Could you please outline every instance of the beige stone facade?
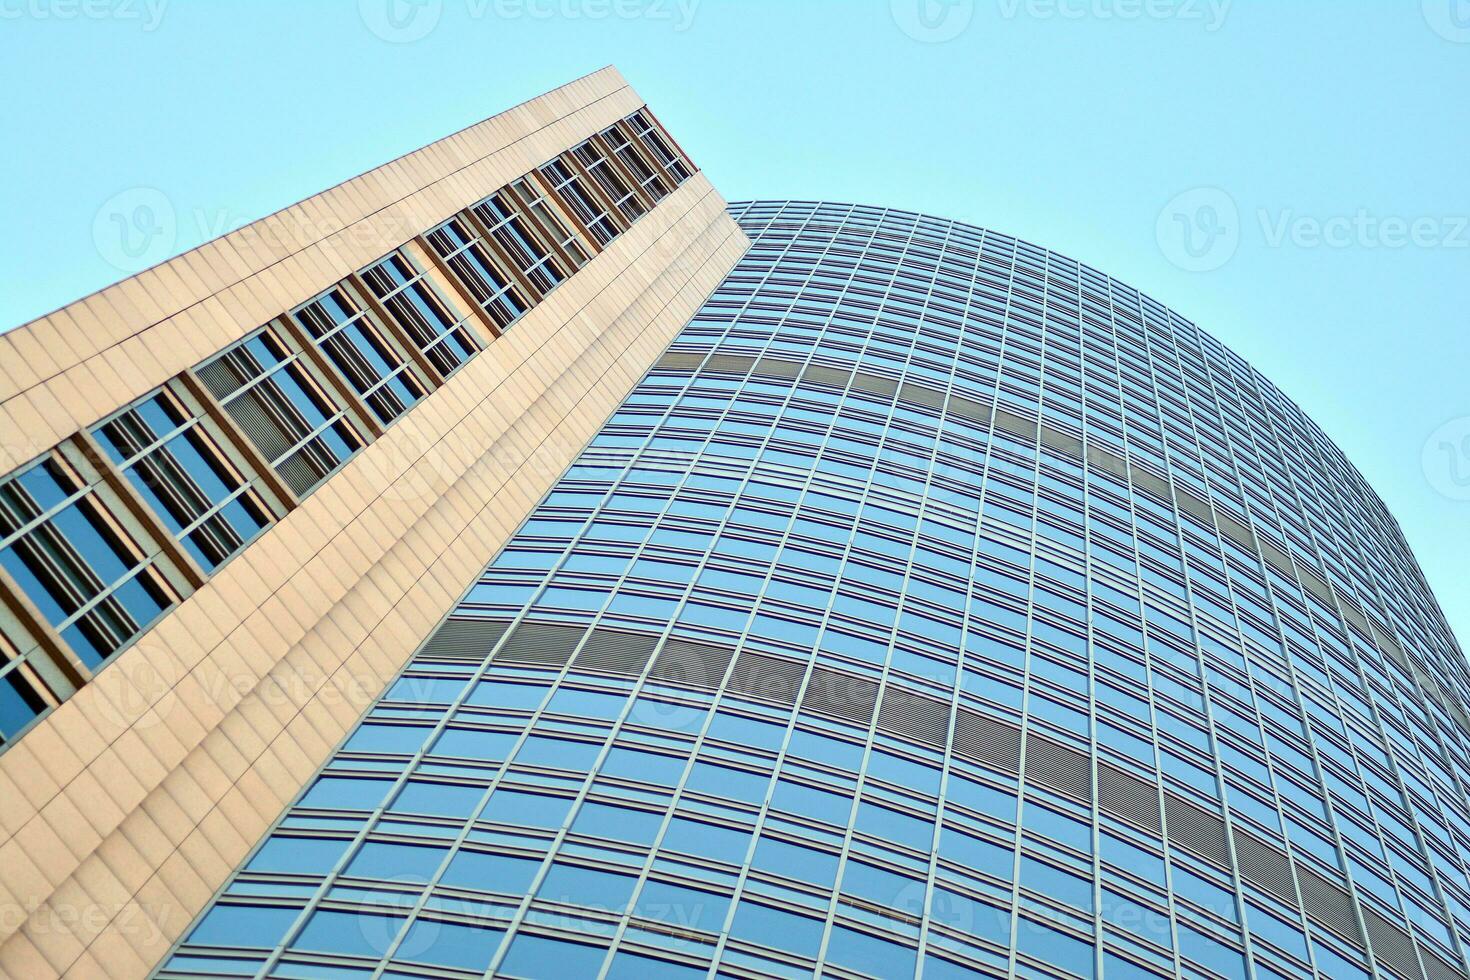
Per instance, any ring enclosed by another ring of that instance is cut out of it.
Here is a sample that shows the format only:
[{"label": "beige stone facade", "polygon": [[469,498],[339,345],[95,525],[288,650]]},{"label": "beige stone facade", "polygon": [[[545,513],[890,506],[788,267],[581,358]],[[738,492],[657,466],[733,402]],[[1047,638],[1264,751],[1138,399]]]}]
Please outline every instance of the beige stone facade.
[{"label": "beige stone facade", "polygon": [[[702,174],[695,172],[500,336],[482,328],[484,348],[275,523],[0,754],[0,977],[141,976],[150,970],[245,854],[743,252],[748,242]],[[616,71],[592,74],[0,336],[0,474],[7,473],[488,194],[644,105]]]}]

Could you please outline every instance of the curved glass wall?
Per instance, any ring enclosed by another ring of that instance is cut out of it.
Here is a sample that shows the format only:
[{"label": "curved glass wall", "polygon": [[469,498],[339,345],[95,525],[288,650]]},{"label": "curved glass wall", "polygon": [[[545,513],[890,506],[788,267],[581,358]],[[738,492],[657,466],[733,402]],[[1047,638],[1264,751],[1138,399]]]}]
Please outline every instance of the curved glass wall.
[{"label": "curved glass wall", "polygon": [[1341,454],[1289,400],[1218,342],[1149,298],[1079,263],[994,232],[904,212],[784,201],[733,206],[753,247],[198,921],[158,975],[321,977],[1029,977],[1422,978],[1463,977],[1462,936],[1470,926],[1466,665],[1390,515]]}]

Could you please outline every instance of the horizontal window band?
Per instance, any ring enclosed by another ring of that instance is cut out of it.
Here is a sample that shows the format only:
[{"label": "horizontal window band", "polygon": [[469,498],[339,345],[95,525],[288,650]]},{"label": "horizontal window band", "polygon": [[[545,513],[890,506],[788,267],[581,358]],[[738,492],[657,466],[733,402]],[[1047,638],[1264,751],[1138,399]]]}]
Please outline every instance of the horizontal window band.
[{"label": "horizontal window band", "polygon": [[655,364],[654,370],[773,378],[838,387],[939,412],[944,411],[998,431],[1046,446],[1096,469],[1128,481],[1133,488],[1178,508],[1260,559],[1289,580],[1298,581],[1311,594],[1341,615],[1382,653],[1413,676],[1423,694],[1458,722],[1466,736],[1470,736],[1470,714],[1426,671],[1405,654],[1396,641],[1361,610],[1353,599],[1337,590],[1313,570],[1299,562],[1230,513],[1217,508],[1182,485],[1159,476],[1120,451],[1094,442],[1084,443],[1078,437],[1045,420],[1036,420],[953,391],[946,400],[941,392],[860,369],[846,371],[820,364],[801,369],[801,362],[776,357],[713,353],[707,358],[694,352],[670,351]]},{"label": "horizontal window band", "polygon": [[523,619],[507,636],[508,620],[450,618],[423,644],[413,663],[429,658],[463,659],[582,669],[637,678],[645,672],[658,683],[730,693],[866,727],[924,748],[945,751],[1074,799],[1124,823],[1157,836],[1228,874],[1234,865],[1243,880],[1292,905],[1360,950],[1367,950],[1357,912],[1368,927],[1367,938],[1386,963],[1401,970],[1417,949],[1432,957],[1399,926],[1353,899],[1348,890],[1238,825],[1228,830],[1222,817],[1169,790],[1098,759],[1093,775],[1092,758],[1032,730],[1024,739],[1020,726],[895,685],[885,685],[827,668],[795,660],[716,644],[603,627],[592,629]]}]

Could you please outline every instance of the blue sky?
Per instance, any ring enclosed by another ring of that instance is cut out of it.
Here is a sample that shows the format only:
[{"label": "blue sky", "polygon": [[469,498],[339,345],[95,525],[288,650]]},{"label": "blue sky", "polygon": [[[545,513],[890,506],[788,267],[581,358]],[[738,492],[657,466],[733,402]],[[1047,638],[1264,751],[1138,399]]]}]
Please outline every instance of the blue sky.
[{"label": "blue sky", "polygon": [[[122,277],[134,265],[181,251],[606,63],[617,64],[728,198],[825,198],[910,208],[990,226],[1075,256],[1150,293],[1217,335],[1278,383],[1341,445],[1397,515],[1462,643],[1470,643],[1470,189],[1470,0],[768,0],[359,0],[235,4],[197,0],[0,0],[0,127],[10,151],[0,155],[1,328],[22,322]],[[120,204],[142,223],[126,239],[112,222]]]}]

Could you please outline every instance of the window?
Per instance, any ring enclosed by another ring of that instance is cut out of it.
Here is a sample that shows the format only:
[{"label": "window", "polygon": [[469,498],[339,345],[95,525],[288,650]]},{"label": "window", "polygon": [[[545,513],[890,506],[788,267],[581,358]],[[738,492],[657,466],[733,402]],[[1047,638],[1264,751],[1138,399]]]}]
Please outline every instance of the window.
[{"label": "window", "polygon": [[463,848],[454,857],[440,878],[444,885],[490,892],[497,892],[515,895],[525,894],[541,864],[540,859],[487,853]]},{"label": "window", "polygon": [[594,908],[613,913],[622,912],[631,897],[637,880],[635,875],[616,873],[562,863],[553,863],[549,869],[538,891],[537,899]]},{"label": "window", "polygon": [[363,844],[342,874],[358,878],[377,879],[396,882],[427,882],[439,868],[447,851],[443,848],[375,841],[369,841]]},{"label": "window", "polygon": [[325,875],[331,871],[351,843],[348,839],[321,838],[274,835],[268,839],[252,858],[245,868],[251,872],[268,874]]},{"label": "window", "polygon": [[[45,620],[64,638],[88,668],[95,669],[146,628],[177,600],[152,560],[112,516],[114,509],[99,502],[97,487],[91,486],[62,452],[54,452],[0,483],[0,563]],[[7,672],[8,713],[24,712],[22,706],[34,706],[36,694],[24,680]]]},{"label": "window", "polygon": [[197,369],[197,376],[261,452],[272,467],[299,497],[308,493],[364,446],[362,439],[346,418],[344,410],[329,399],[310,377],[295,351],[288,348],[269,328],[263,328]]},{"label": "window", "polygon": [[393,344],[362,307],[353,300],[344,288],[338,286],[298,308],[292,315],[311,341],[344,378],[382,424],[390,423],[425,395],[425,389]]},{"label": "window", "polygon": [[620,950],[614,958],[606,975],[607,980],[702,980],[707,974],[707,969],[703,967],[697,968]]},{"label": "window", "polygon": [[656,203],[669,193],[668,183],[662,174],[652,169],[620,125],[605,129],[600,136],[623,167],[650,199]]},{"label": "window", "polygon": [[766,905],[745,900],[739,904],[730,932],[731,937],[742,941],[764,945],[805,956],[814,956],[819,948],[823,931],[823,921],[779,910]]},{"label": "window", "polygon": [[292,944],[293,949],[332,954],[378,958],[384,955],[391,947],[405,920],[400,916],[371,914],[332,910],[318,910],[313,913]]},{"label": "window", "polygon": [[527,934],[516,936],[496,975],[527,980],[553,980],[560,977],[596,977],[607,951],[601,947]]},{"label": "window", "polygon": [[575,833],[596,839],[606,839],[651,844],[656,837],[662,823],[662,816],[657,813],[589,801],[580,807],[571,829]]},{"label": "window", "polygon": [[622,231],[617,223],[583,182],[572,167],[560,158],[541,167],[539,172],[550,184],[552,189],[594,238],[599,246],[605,246]]},{"label": "window", "polygon": [[559,262],[539,241],[518,213],[514,199],[503,190],[473,206],[471,210],[483,225],[491,238],[516,266],[518,270],[535,289],[544,295],[566,277]]},{"label": "window", "polygon": [[255,906],[220,904],[211,909],[190,934],[188,940],[191,944],[211,946],[234,946],[268,948],[274,947],[282,938],[299,913],[299,909],[270,906]]},{"label": "window", "polygon": [[528,176],[514,182],[511,186],[512,191],[523,204],[526,212],[567,256],[575,268],[579,268],[588,260],[589,256],[580,237],[568,227],[553,201],[540,190],[540,185]]},{"label": "window", "polygon": [[391,254],[363,271],[362,278],[392,320],[441,375],[446,378],[461,366],[478,348],[467,326],[450,314],[449,309],[405,254],[400,251]]},{"label": "window", "polygon": [[645,884],[638,897],[634,914],[650,921],[661,922],[678,929],[695,929],[717,934],[722,931],[730,901],[728,897],[708,891],[651,879]]},{"label": "window", "polygon": [[[0,556],[8,609],[0,624],[0,747],[15,737],[262,533],[479,351],[481,340],[462,315],[461,298],[477,306],[495,333],[504,330],[691,172],[650,117],[641,111],[512,183],[288,312],[53,449],[44,459],[0,478]],[[471,722],[452,727],[434,746],[437,756],[498,760],[508,753],[514,738]],[[578,768],[593,745],[584,741],[534,739],[519,761]],[[423,733],[406,729],[400,734],[419,736],[415,745],[369,726],[352,751],[401,755],[423,743]],[[396,805],[460,806],[454,791],[417,783]],[[633,614],[666,618],[674,604],[667,598],[634,595],[623,600]],[[583,585],[547,592],[582,613],[603,593]],[[618,710],[618,699],[582,691],[575,713]],[[729,626],[739,626],[739,613],[704,605]],[[451,295],[433,284],[442,273],[455,288]],[[53,630],[76,656],[60,654]]]},{"label": "window", "polygon": [[561,826],[570,810],[572,802],[570,798],[499,789],[493,795],[478,818],[485,821],[555,829]]},{"label": "window", "polygon": [[274,519],[258,487],[219,449],[220,443],[195,411],[186,407],[179,396],[166,387],[99,424],[92,432],[114,465],[122,472],[172,536],[180,542],[205,572],[211,572],[240,551]]},{"label": "window", "polygon": [[1021,952],[1066,971],[1071,975],[1087,978],[1094,977],[1093,948],[1089,942],[1074,937],[1030,918],[1022,917],[1018,923],[1016,931],[1016,947]]},{"label": "window", "polygon": [[406,782],[390,807],[392,811],[462,818],[474,812],[486,793],[484,787],[414,779]]},{"label": "window", "polygon": [[506,328],[526,311],[528,305],[517,288],[489,256],[482,242],[461,219],[451,219],[428,233],[426,237],[429,244],[470,293],[479,307],[499,329]]},{"label": "window", "polygon": [[619,169],[613,164],[595,140],[587,140],[570,151],[575,158],[612,201],[617,209],[630,223],[646,212],[646,208],[633,188],[629,186]]},{"label": "window", "polygon": [[338,810],[372,810],[377,808],[393,785],[389,780],[373,778],[357,778],[331,775],[320,777],[297,803],[298,807]]},{"label": "window", "polygon": [[679,153],[672,149],[660,130],[645,111],[641,109],[626,118],[640,143],[660,165],[674,185],[680,184],[691,175],[689,166]]},{"label": "window", "polygon": [[4,672],[0,674],[0,747],[10,740],[51,705],[41,693],[42,686],[39,680],[23,661],[14,660],[5,665]]},{"label": "window", "polygon": [[460,924],[421,917],[412,924],[395,954],[398,959],[429,963],[479,973],[487,968],[503,934],[500,929]]},{"label": "window", "polygon": [[914,971],[916,952],[913,948],[905,946],[853,929],[838,925],[833,928],[827,952],[827,961],[844,965],[878,976],[910,976]]}]

